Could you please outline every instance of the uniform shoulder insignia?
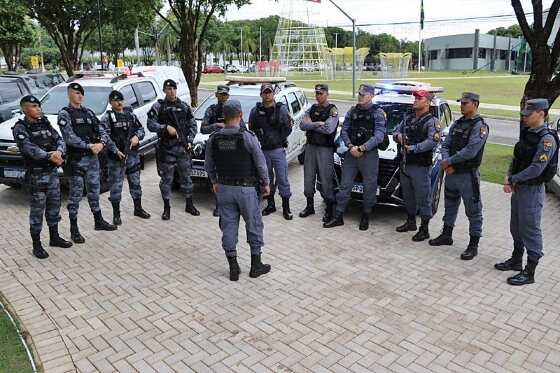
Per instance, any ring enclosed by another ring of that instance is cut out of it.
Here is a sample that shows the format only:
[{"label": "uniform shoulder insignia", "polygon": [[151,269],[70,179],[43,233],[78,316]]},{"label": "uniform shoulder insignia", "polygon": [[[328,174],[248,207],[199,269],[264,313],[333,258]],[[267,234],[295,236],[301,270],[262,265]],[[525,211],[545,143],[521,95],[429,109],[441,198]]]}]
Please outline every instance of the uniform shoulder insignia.
[{"label": "uniform shoulder insignia", "polygon": [[382,112],[381,113],[385,120],[387,120],[387,115],[385,111],[381,109],[378,109]]},{"label": "uniform shoulder insignia", "polygon": [[436,131],[433,136],[433,140],[435,141],[439,141],[440,140],[440,136],[439,132]]},{"label": "uniform shoulder insignia", "polygon": [[552,146],[552,141],[545,139],[543,142],[543,150],[546,152],[550,151],[550,150]]},{"label": "uniform shoulder insignia", "polygon": [[330,116],[335,117],[338,115],[338,111],[336,107],[332,107],[334,108],[331,108],[330,112]]},{"label": "uniform shoulder insignia", "polygon": [[436,120],[435,119],[434,126],[437,131],[439,131],[441,129],[441,125],[440,121]]},{"label": "uniform shoulder insignia", "polygon": [[67,122],[66,121],[65,119],[59,119],[58,121],[58,125],[61,126],[65,126]]},{"label": "uniform shoulder insignia", "polygon": [[487,130],[486,126],[484,126],[480,128],[479,133],[480,138],[485,138],[487,135]]},{"label": "uniform shoulder insignia", "polygon": [[539,161],[540,163],[544,163],[548,161],[548,155],[545,153],[544,153],[539,156]]}]

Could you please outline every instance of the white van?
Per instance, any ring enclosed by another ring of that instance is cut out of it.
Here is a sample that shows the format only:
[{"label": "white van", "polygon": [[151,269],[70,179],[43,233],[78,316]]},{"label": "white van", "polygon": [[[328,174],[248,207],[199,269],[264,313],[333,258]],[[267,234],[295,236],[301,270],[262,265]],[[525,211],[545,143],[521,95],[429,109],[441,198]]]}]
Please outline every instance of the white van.
[{"label": "white van", "polygon": [[149,76],[154,78],[161,90],[163,87],[164,80],[171,79],[177,83],[177,96],[183,101],[184,101],[190,105],[191,101],[190,91],[183,72],[180,67],[170,66],[137,66],[132,68],[132,73],[136,73],[141,72],[145,76]]}]

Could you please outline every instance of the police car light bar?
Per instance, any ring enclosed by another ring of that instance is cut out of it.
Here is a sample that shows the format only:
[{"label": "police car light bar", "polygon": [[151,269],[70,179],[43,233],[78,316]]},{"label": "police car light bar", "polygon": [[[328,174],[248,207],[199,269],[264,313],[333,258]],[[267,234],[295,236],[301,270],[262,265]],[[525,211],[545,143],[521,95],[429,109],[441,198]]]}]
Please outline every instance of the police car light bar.
[{"label": "police car light bar", "polygon": [[383,83],[376,83],[374,88],[384,91],[388,91],[397,93],[408,94],[412,94],[418,91],[424,91],[432,93],[440,92],[444,91],[443,87],[434,87],[427,83],[424,85],[406,85]]},{"label": "police car light bar", "polygon": [[258,84],[269,83],[274,84],[286,82],[286,77],[256,77],[234,76],[226,76],[225,81],[228,81],[227,85],[238,84],[242,85],[247,84]]}]

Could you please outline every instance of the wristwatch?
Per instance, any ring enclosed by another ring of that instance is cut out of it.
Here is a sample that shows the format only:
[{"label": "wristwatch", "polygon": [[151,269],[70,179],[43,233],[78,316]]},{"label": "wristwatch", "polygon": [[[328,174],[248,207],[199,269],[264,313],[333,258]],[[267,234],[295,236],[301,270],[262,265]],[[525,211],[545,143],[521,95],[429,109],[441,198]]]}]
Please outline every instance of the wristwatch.
[{"label": "wristwatch", "polygon": [[364,151],[362,147],[363,146],[358,146],[358,151],[361,153],[365,152]]}]

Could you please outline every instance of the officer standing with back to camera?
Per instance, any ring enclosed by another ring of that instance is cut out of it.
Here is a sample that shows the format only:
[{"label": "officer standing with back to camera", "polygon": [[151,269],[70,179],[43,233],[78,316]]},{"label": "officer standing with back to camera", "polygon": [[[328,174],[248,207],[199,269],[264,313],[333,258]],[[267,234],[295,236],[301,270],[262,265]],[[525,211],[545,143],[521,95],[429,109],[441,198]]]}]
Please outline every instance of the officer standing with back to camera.
[{"label": "officer standing with back to camera", "polygon": [[[548,100],[543,97],[526,101],[526,107],[520,112],[527,127],[522,132],[520,140],[514,148],[514,155],[504,182],[504,192],[512,193],[511,204],[510,231],[513,239],[514,247],[511,258],[504,262],[495,264],[495,268],[502,271],[512,270],[520,272],[506,280],[511,285],[522,285],[534,283],[535,270],[543,253],[543,247],[541,227],[541,216],[545,194],[545,183],[553,178],[556,172],[558,160],[558,142],[557,133],[549,129],[547,121],[549,106]],[[522,269],[524,248],[527,250],[527,265]]]},{"label": "officer standing with back to camera", "polygon": [[462,117],[453,123],[442,145],[442,159],[439,164],[446,174],[444,191],[445,199],[445,213],[443,219],[444,225],[442,233],[436,238],[429,241],[432,246],[453,245],[452,232],[462,198],[465,206],[465,212],[469,220],[469,230],[470,240],[466,249],[459,257],[464,260],[472,260],[478,253],[478,246],[482,231],[483,216],[482,211],[482,203],[480,193],[480,174],[478,169],[482,160],[484,148],[489,132],[489,128],[477,111],[480,100],[478,93],[464,92],[459,100],[460,104]]},{"label": "officer standing with back to camera", "polygon": [[[205,111],[200,130],[201,134],[210,134],[216,130],[224,127],[225,123],[223,115],[223,104],[228,100],[230,88],[226,85],[218,85],[215,94],[218,103],[209,106]],[[218,217],[218,209],[216,196],[215,199],[215,208],[213,212],[213,216]],[[247,127],[241,118],[240,126],[244,128]]]},{"label": "officer standing with back to camera", "polygon": [[414,93],[414,101],[413,105],[414,115],[405,116],[404,120],[393,130],[393,138],[398,143],[401,152],[407,151],[400,166],[400,181],[404,203],[407,213],[407,221],[402,225],[396,228],[396,232],[416,231],[416,214],[419,210],[421,220],[421,227],[411,240],[418,242],[430,238],[428,226],[432,217],[431,184],[431,168],[433,151],[440,141],[440,123],[434,116],[429,113],[430,106],[433,96],[430,92],[421,90]]},{"label": "officer standing with back to camera", "polygon": [[270,181],[271,191],[267,199],[267,207],[262,211],[262,215],[268,215],[276,211],[274,196],[277,184],[282,201],[283,213],[283,217],[287,220],[294,219],[290,210],[289,200],[291,196],[290,185],[288,179],[288,168],[285,149],[287,145],[287,139],[292,130],[292,120],[289,113],[288,108],[281,103],[274,100],[274,86],[270,83],[265,83],[261,85],[260,94],[262,102],[258,102],[251,112],[249,118],[249,129],[254,131],[260,143],[266,159]]},{"label": "officer standing with back to camera", "polygon": [[251,264],[250,277],[255,278],[270,271],[271,265],[261,263],[261,248],[264,244],[263,233],[264,226],[255,187],[257,179],[261,179],[263,186],[263,195],[267,196],[270,192],[268,172],[266,161],[255,134],[239,126],[242,115],[241,104],[236,100],[229,100],[223,104],[223,111],[225,122],[224,128],[217,129],[208,140],[205,157],[205,169],[208,174],[219,202],[220,229],[222,230],[222,245],[228,261],[230,281],[238,281],[240,270],[237,260],[236,246],[238,242],[239,219],[241,215],[245,222],[248,242],[251,250]]},{"label": "officer standing with back to camera", "polygon": [[122,199],[122,190],[124,177],[127,177],[130,193],[134,203],[134,215],[147,220],[150,216],[142,207],[141,199],[142,193],[140,182],[140,176],[141,164],[138,152],[139,146],[139,141],[143,139],[145,134],[144,129],[137,116],[133,113],[132,108],[123,106],[124,95],[115,89],[109,95],[109,102],[112,108],[106,111],[101,121],[109,137],[106,145],[109,152],[108,167],[108,178],[110,185],[110,193],[109,200],[112,204],[113,210],[113,225],[122,225],[120,213],[120,203]]},{"label": "officer standing with back to camera", "polygon": [[378,147],[384,140],[386,132],[386,121],[384,112],[380,107],[372,102],[375,92],[374,86],[363,84],[359,86],[358,104],[349,110],[343,123],[340,134],[342,140],[348,149],[343,163],[340,189],[336,197],[336,210],[332,219],[322,225],[326,228],[344,225],[343,215],[350,197],[356,176],[360,172],[363,178],[363,188],[364,208],[359,227],[363,232],[369,228],[369,219],[372,209],[376,202],[377,181],[379,162]]},{"label": "officer standing with back to camera", "polygon": [[62,138],[51,125],[47,118],[41,115],[41,103],[36,97],[29,95],[23,97],[20,101],[20,106],[25,116],[17,121],[12,129],[14,138],[21,153],[26,170],[25,179],[27,190],[30,200],[30,213],[29,217],[30,231],[33,243],[33,255],[40,259],[48,258],[48,254],[42,246],[40,239],[44,214],[49,228],[50,240],[48,245],[63,248],[71,247],[72,243],[61,238],[58,232],[58,224],[61,220],[60,209],[61,204],[59,178],[57,168],[64,162],[63,157],[66,151],[66,146]]},{"label": "officer standing with back to camera", "polygon": [[85,238],[80,234],[77,223],[79,205],[85,186],[87,193],[87,197],[90,208],[94,216],[95,224],[94,229],[112,231],[118,228],[103,219],[99,203],[100,191],[100,166],[98,156],[108,141],[108,137],[103,127],[94,113],[81,105],[85,91],[79,83],[70,83],[67,89],[70,104],[59,111],[57,122],[67,146],[67,171],[70,183],[69,196],[67,206],[71,224],[71,239],[76,243],[85,243]]},{"label": "officer standing with back to camera", "polygon": [[193,141],[197,131],[197,125],[190,106],[176,97],[177,83],[171,79],[167,79],[162,87],[165,94],[165,100],[159,99],[152,107],[148,114],[148,120],[147,125],[149,130],[158,134],[159,140],[158,150],[161,161],[160,166],[161,179],[159,184],[164,204],[163,220],[170,220],[170,206],[171,186],[173,181],[175,164],[177,166],[181,180],[181,190],[185,193],[186,201],[185,211],[194,216],[201,215],[192,202],[193,184],[190,176],[192,161],[190,153]]},{"label": "officer standing with back to camera", "polygon": [[329,102],[329,89],[327,84],[317,84],[315,87],[315,94],[317,103],[312,105],[306,112],[304,117],[300,125],[300,129],[306,132],[306,139],[304,169],[304,194],[307,200],[307,204],[304,210],[298,215],[302,218],[315,214],[314,203],[314,199],[316,178],[319,178],[321,182],[323,195],[326,203],[326,209],[323,219],[323,223],[331,220],[334,214],[334,206],[336,202],[334,191],[333,179],[334,163],[333,151],[336,132],[339,122],[338,110],[336,106]]}]

